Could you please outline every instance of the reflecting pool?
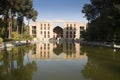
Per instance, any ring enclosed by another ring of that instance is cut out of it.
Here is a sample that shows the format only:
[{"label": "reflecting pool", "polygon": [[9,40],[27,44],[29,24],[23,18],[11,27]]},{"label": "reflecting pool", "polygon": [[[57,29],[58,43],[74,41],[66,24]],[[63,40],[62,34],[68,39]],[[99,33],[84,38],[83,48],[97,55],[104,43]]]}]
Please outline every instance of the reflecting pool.
[{"label": "reflecting pool", "polygon": [[1,50],[0,51],[0,80],[119,80],[120,78],[120,50],[102,47],[87,46],[81,45],[77,43],[71,43],[73,42],[69,43],[38,43],[34,45],[24,46],[17,47]]}]

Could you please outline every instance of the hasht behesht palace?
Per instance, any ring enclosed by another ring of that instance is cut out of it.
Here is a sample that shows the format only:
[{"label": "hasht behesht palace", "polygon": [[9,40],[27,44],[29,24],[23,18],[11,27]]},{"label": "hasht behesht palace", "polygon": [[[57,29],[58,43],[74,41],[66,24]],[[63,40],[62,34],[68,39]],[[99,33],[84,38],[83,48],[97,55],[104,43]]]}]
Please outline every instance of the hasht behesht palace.
[{"label": "hasht behesht palace", "polygon": [[81,32],[85,30],[86,28],[86,23],[77,22],[69,21],[57,20],[55,21],[48,21],[34,22],[30,23],[30,35],[34,35],[32,36],[36,37],[37,40],[44,41],[42,40],[47,41],[51,39],[62,40],[70,40],[81,39]]}]

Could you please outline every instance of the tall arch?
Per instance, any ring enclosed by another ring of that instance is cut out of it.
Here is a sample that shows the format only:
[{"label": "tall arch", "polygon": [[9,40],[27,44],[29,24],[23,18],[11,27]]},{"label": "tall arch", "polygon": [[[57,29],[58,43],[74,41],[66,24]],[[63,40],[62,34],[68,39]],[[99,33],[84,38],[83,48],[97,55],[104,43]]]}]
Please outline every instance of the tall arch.
[{"label": "tall arch", "polygon": [[61,27],[57,26],[53,29],[54,37],[57,38],[62,38],[63,36],[63,29]]}]

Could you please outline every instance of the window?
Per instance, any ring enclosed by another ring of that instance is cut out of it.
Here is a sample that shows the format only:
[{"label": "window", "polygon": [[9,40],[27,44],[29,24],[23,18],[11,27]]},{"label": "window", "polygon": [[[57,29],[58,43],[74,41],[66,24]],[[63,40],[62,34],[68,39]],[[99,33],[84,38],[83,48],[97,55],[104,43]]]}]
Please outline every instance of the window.
[{"label": "window", "polygon": [[48,27],[50,27],[50,24],[48,24]]},{"label": "window", "polygon": [[50,38],[50,35],[48,35],[48,38]]},{"label": "window", "polygon": [[75,34],[74,37],[75,39]]},{"label": "window", "polygon": [[44,47],[46,47],[46,44],[44,44]]},{"label": "window", "polygon": [[74,29],[75,30],[76,30],[75,26]]},{"label": "window", "polygon": [[74,27],[76,27],[76,24],[74,24]]},{"label": "window", "polygon": [[69,26],[67,23],[67,28]]},{"label": "window", "polygon": [[49,47],[48,48],[49,50]]},{"label": "window", "polygon": [[42,30],[41,33],[42,35]]},{"label": "window", "polygon": [[46,38],[46,35],[44,35],[44,38]]},{"label": "window", "polygon": [[41,26],[42,28],[42,23]]},{"label": "window", "polygon": [[46,31],[44,31],[44,34],[46,34]]},{"label": "window", "polygon": [[80,26],[80,31],[84,31],[84,26]]},{"label": "window", "polygon": [[50,30],[50,26],[48,26],[48,30]]},{"label": "window", "polygon": [[66,33],[68,36],[68,31]]},{"label": "window", "polygon": [[41,29],[42,31],[42,27],[41,25]]},{"label": "window", "polygon": [[76,34],[75,30],[74,33],[75,34]]},{"label": "window", "polygon": [[48,32],[48,36],[50,34],[49,30]]},{"label": "window", "polygon": [[42,50],[42,47],[39,48]]},{"label": "window", "polygon": [[46,27],[46,24],[43,25]]},{"label": "window", "polygon": [[32,26],[32,29],[35,30],[36,28],[36,26]]},{"label": "window", "polygon": [[65,28],[68,30],[68,27]]},{"label": "window", "polygon": [[46,55],[46,52],[44,50],[44,55]]},{"label": "window", "polygon": [[42,50],[40,53],[42,54]]},{"label": "window", "polygon": [[46,49],[46,47],[43,48]]},{"label": "window", "polygon": [[66,38],[68,38],[68,35],[66,35]]},{"label": "window", "polygon": [[53,38],[55,38],[55,35],[53,35]]},{"label": "window", "polygon": [[34,30],[32,30],[32,34],[36,34],[36,31]]},{"label": "window", "polygon": [[50,46],[49,43],[48,46]]},{"label": "window", "polygon": [[44,26],[44,30],[46,30],[46,26]]}]

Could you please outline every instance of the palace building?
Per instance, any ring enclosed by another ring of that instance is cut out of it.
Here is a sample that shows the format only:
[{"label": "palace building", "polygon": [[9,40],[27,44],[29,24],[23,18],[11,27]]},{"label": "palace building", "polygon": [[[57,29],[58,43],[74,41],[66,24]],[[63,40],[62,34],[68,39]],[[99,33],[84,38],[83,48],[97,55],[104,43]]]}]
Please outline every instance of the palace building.
[{"label": "palace building", "polygon": [[34,22],[30,23],[30,35],[32,35],[36,38],[38,39],[36,40],[43,40],[48,41],[50,39],[60,39],[64,40],[68,39],[66,40],[80,39],[81,37],[81,32],[85,30],[86,28],[86,23],[84,23],[69,21],[58,20],[54,21],[48,21]]}]

